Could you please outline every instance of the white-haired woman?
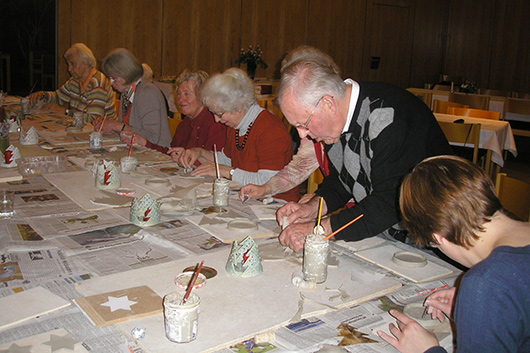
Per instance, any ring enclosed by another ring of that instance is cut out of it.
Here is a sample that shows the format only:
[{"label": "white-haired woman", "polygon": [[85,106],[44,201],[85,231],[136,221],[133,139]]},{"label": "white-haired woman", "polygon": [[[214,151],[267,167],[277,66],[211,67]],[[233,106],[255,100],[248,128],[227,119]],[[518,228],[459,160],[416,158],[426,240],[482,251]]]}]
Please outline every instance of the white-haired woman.
[{"label": "white-haired woman", "polygon": [[[216,120],[229,127],[225,147],[218,155],[220,164],[219,169],[221,176],[236,181],[242,185],[251,184],[263,185],[291,161],[293,152],[290,136],[282,121],[276,116],[258,105],[255,96],[254,84],[242,70],[235,68],[230,68],[223,73],[212,76],[205,84],[202,90],[201,97],[204,104],[213,114]],[[187,150],[180,154],[178,162],[185,167],[191,167],[197,160],[202,164],[191,173],[197,176],[209,175],[214,176],[216,172],[213,162],[213,153],[202,148],[194,148]],[[298,186],[275,196],[290,201],[296,201],[299,197]]]},{"label": "white-haired woman", "polygon": [[64,113],[70,116],[75,112],[81,112],[85,122],[91,122],[95,119],[106,115],[111,118],[116,117],[115,99],[115,95],[110,83],[106,76],[96,69],[96,60],[91,50],[84,43],[76,43],[65,52],[64,56],[66,60],[71,77],[65,84],[55,91],[41,91],[33,93],[29,97],[32,105],[44,99],[45,103],[51,103],[59,105]]},{"label": "white-haired woman", "polygon": [[[114,89],[121,92],[120,108],[118,120],[105,119],[101,132],[123,132],[128,131],[142,136],[153,144],[168,147],[171,141],[171,136],[169,129],[166,105],[162,92],[150,81],[142,78],[144,71],[142,65],[132,53],[125,49],[119,48],[110,52],[103,60],[102,67],[103,72],[108,76]],[[104,119],[99,119],[93,122],[95,129],[99,129]],[[130,141],[126,136],[124,142]]]}]

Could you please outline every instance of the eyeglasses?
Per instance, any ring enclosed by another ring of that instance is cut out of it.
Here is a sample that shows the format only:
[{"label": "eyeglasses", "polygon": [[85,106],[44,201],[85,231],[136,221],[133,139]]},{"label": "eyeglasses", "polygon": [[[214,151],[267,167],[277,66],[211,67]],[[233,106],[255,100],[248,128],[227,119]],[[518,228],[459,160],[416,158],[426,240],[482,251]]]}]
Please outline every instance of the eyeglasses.
[{"label": "eyeglasses", "polygon": [[222,117],[226,112],[221,113],[217,113],[210,111],[211,114],[219,118],[220,119],[222,119]]},{"label": "eyeglasses", "polygon": [[304,124],[294,124],[295,128],[300,129],[306,130],[310,129],[308,127],[316,110],[317,109],[319,104],[323,98],[325,96],[322,96],[318,101],[315,106],[310,115]]},{"label": "eyeglasses", "polygon": [[109,77],[109,80],[111,84],[115,83],[117,79],[116,77]]}]

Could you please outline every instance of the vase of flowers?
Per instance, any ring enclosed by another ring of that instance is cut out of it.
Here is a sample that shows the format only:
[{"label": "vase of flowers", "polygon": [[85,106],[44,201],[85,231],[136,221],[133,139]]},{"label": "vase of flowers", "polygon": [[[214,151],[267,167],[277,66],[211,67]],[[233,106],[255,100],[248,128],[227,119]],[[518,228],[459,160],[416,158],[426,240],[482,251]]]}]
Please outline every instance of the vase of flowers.
[{"label": "vase of flowers", "polygon": [[255,76],[256,70],[258,66],[265,69],[269,66],[267,64],[262,58],[262,52],[258,44],[254,49],[251,45],[248,50],[241,49],[239,57],[235,61],[238,65],[245,63],[247,66],[247,72],[250,78],[254,80]]}]

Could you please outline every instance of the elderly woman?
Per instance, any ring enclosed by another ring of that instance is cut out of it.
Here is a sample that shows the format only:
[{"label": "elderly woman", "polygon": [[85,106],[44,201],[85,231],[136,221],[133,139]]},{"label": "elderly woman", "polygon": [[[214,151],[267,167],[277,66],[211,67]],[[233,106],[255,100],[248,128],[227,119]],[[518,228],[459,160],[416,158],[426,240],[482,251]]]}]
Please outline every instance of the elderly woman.
[{"label": "elderly woman", "polygon": [[144,138],[137,135],[134,142],[165,153],[170,153],[176,161],[178,159],[178,155],[186,149],[197,147],[212,151],[215,144],[219,150],[224,147],[226,139],[226,126],[215,121],[212,114],[202,103],[199,98],[202,86],[208,77],[208,73],[200,70],[194,71],[184,70],[176,80],[177,94],[177,100],[183,115],[183,121],[179,124],[171,143],[171,149],[151,143]]},{"label": "elderly woman", "polygon": [[121,93],[120,108],[118,120],[110,119],[98,119],[94,121],[94,128],[99,129],[102,125],[102,132],[125,132],[130,131],[143,137],[150,142],[161,146],[168,147],[171,140],[168,123],[167,110],[162,92],[150,81],[142,78],[144,71],[142,65],[130,51],[120,48],[112,51],[105,57],[102,66],[102,70],[109,78],[113,88]]},{"label": "elderly woman", "polygon": [[96,60],[91,50],[84,43],[76,43],[65,52],[64,56],[66,60],[71,78],[62,86],[56,91],[46,92],[42,91],[34,93],[29,96],[32,105],[41,100],[59,105],[64,113],[70,116],[75,112],[81,112],[85,122],[90,122],[99,117],[107,116],[113,119],[116,115],[115,100],[115,95],[109,81],[105,75],[96,69]]},{"label": "elderly woman", "polygon": [[[291,139],[286,127],[279,118],[258,105],[254,94],[254,85],[247,75],[242,70],[235,68],[230,68],[223,73],[215,75],[205,83],[201,95],[203,104],[214,114],[215,120],[229,126],[225,148],[218,155],[220,176],[236,181],[243,185],[251,183],[261,185],[265,183],[291,161],[293,153]],[[201,148],[193,148],[185,151],[179,155],[178,163],[186,167],[191,167],[198,159],[202,164],[191,173],[196,176],[216,175],[213,153]],[[298,186],[278,195],[276,197],[295,202],[299,197]]]}]

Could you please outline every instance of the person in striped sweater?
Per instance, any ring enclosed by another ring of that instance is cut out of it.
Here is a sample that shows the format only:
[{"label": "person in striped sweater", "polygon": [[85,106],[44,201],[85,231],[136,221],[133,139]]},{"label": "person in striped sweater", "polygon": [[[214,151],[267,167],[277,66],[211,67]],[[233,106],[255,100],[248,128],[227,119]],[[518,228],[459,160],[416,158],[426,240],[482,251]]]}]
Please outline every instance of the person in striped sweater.
[{"label": "person in striped sweater", "polygon": [[84,121],[90,123],[97,118],[106,116],[110,118],[116,118],[115,94],[107,77],[101,72],[96,69],[96,60],[91,50],[84,43],[76,43],[65,52],[64,56],[67,62],[69,72],[71,77],[65,84],[55,91],[41,91],[34,93],[29,96],[32,105],[44,99],[45,103],[53,103],[59,106],[60,111],[64,111],[65,114],[71,116],[76,112],[82,112]]}]

